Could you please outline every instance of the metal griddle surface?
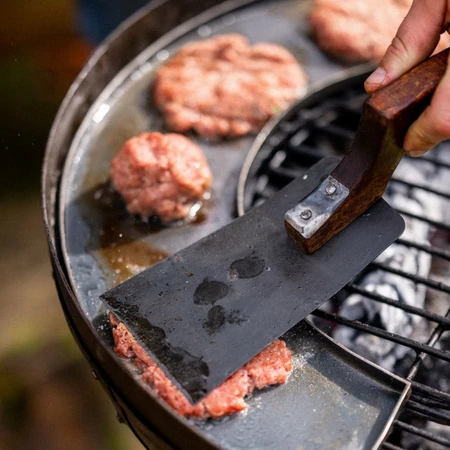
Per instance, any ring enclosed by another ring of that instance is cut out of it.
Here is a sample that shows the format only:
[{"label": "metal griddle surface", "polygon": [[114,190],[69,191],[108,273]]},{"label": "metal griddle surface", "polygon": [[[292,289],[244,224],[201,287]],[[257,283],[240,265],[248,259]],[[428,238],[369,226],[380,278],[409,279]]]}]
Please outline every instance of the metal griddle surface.
[{"label": "metal griddle surface", "polygon": [[[108,184],[110,161],[127,139],[143,131],[154,130],[166,131],[159,114],[152,104],[148,93],[154,70],[180,46],[186,42],[214,35],[235,32],[244,34],[252,41],[271,41],[287,47],[305,67],[311,83],[316,83],[349,68],[330,60],[318,50],[308,36],[304,18],[308,3],[297,0],[252,2],[233,2],[223,5],[180,27],[152,45],[119,74],[98,99],[86,116],[72,144],[65,166],[60,194],[60,219],[63,251],[71,282],[84,312],[99,332],[99,338],[110,343],[108,326],[103,319],[105,311],[98,295],[149,265],[197,240],[229,222],[234,216],[234,199],[239,170],[255,137],[216,142],[189,136],[202,147],[214,175],[212,196],[199,222],[162,228],[129,217],[121,203]],[[246,413],[220,420],[197,423],[206,437],[220,448],[233,449],[334,449],[339,448],[366,449],[378,444],[405,398],[409,386],[398,378],[353,355],[304,322],[285,336],[294,356],[295,369],[285,385],[256,392],[249,401],[249,408]]]}]

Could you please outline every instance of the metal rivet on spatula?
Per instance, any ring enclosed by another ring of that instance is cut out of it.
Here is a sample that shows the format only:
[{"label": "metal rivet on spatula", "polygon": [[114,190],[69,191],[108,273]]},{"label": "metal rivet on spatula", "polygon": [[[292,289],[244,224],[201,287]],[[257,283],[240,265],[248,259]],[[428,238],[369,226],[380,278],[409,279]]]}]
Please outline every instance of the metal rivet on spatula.
[{"label": "metal rivet on spatula", "polygon": [[336,193],[337,188],[335,184],[331,183],[329,183],[329,184],[325,190],[326,194],[330,196]]},{"label": "metal rivet on spatula", "polygon": [[307,209],[305,210],[304,210],[300,213],[300,217],[304,220],[307,220],[311,218],[312,214],[311,210]]}]

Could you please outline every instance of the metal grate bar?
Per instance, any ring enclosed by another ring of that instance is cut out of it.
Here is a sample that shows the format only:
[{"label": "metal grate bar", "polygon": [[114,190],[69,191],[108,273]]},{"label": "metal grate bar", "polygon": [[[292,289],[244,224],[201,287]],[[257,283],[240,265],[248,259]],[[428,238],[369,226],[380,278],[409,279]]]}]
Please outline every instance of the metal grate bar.
[{"label": "metal grate bar", "polygon": [[437,323],[450,327],[450,319],[434,313],[426,311],[426,310],[403,303],[397,300],[386,297],[376,293],[368,291],[364,289],[353,283],[349,283],[344,289],[362,295],[367,298],[401,309],[405,311],[425,318]]},{"label": "metal grate bar", "polygon": [[[450,410],[450,395],[434,390],[430,387],[426,387],[413,382],[413,390],[412,395],[407,404],[405,409],[413,413],[430,421],[436,422],[445,425],[450,425],[450,414],[443,411],[441,409]],[[424,352],[418,354],[409,372],[408,379],[412,380],[416,375],[420,366],[421,366],[427,356]],[[430,346],[434,346],[439,340],[445,328],[440,324],[432,333],[427,343]],[[448,310],[446,317],[450,315],[450,310]],[[421,395],[424,391],[426,395]],[[418,389],[414,390],[415,385]],[[432,395],[428,395],[431,391]]]},{"label": "metal grate bar", "polygon": [[445,224],[445,223],[426,218],[402,209],[397,207],[396,210],[401,214],[427,223],[430,225],[443,230],[450,231],[450,225]]},{"label": "metal grate bar", "polygon": [[450,394],[448,393],[443,392],[436,389],[413,380],[410,380],[412,384],[413,391],[417,393],[420,393],[427,396],[431,398],[439,399],[443,399],[444,400],[450,404]]},{"label": "metal grate bar", "polygon": [[395,425],[399,428],[410,433],[423,437],[428,440],[445,446],[450,447],[450,440],[425,430],[406,423],[398,420],[396,420]]},{"label": "metal grate bar", "polygon": [[450,414],[445,412],[439,411],[433,408],[428,407],[411,400],[406,404],[405,409],[413,412],[427,419],[440,424],[450,426]]},{"label": "metal grate bar", "polygon": [[[295,150],[301,146],[305,145],[305,141],[311,136],[311,132],[310,127],[304,127],[289,136],[285,140],[285,145],[289,145],[294,151],[293,156],[295,155]],[[307,146],[308,150],[310,150],[308,153],[312,155],[317,154],[317,150],[311,146]]]},{"label": "metal grate bar", "polygon": [[[421,365],[426,357],[426,355],[420,352],[417,356],[416,361],[411,365],[410,371],[408,375],[408,379],[411,380],[415,377]],[[434,330],[429,339],[427,343],[430,346],[434,346],[438,341],[442,335],[445,330],[444,326],[438,325]],[[450,314],[450,308],[447,312],[446,317],[448,318]]]},{"label": "metal grate bar", "polygon": [[433,399],[413,392],[411,396],[411,400],[413,400],[424,405],[429,407],[442,409],[446,410],[450,410],[450,403],[444,401],[438,400]]},{"label": "metal grate bar", "polygon": [[364,323],[339,316],[335,314],[331,314],[319,309],[311,313],[315,316],[333,322],[348,326],[391,341],[410,348],[418,352],[423,352],[444,360],[450,362],[450,352],[439,350],[411,339],[403,337]]},{"label": "metal grate bar", "polygon": [[409,247],[418,249],[437,257],[450,261],[450,251],[443,249],[438,248],[427,244],[420,244],[400,237],[396,241],[396,243]]},{"label": "metal grate bar", "polygon": [[377,262],[370,263],[370,266],[378,268],[390,273],[398,275],[411,280],[415,282],[426,286],[433,289],[450,294],[450,286],[444,283],[428,279],[417,275],[411,274],[402,270],[393,268],[386,264]]},{"label": "metal grate bar", "polygon": [[450,194],[444,192],[438,191],[432,188],[422,185],[420,185],[397,178],[391,178],[391,180],[389,181],[396,183],[401,184],[410,188],[419,189],[450,200]]}]

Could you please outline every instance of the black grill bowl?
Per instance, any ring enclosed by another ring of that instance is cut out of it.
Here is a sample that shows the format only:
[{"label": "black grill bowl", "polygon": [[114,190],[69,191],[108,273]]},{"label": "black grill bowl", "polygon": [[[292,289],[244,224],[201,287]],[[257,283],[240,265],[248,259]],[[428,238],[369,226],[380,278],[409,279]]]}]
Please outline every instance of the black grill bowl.
[{"label": "black grill bowl", "polygon": [[[99,380],[116,407],[119,419],[126,423],[146,447],[153,449],[218,449],[197,426],[173,413],[169,407],[146,389],[119,360],[104,339],[100,339],[98,331],[83,310],[71,284],[69,271],[65,264],[63,244],[63,233],[60,227],[59,201],[63,169],[71,143],[88,111],[105,88],[123,68],[155,41],[186,21],[197,16],[213,6],[221,6],[223,2],[215,0],[154,0],[122,25],[97,49],[70,89],[59,110],[49,137],[42,173],[42,211],[54,277],[60,300],[67,322],[76,341],[91,366],[94,377]],[[327,60],[322,54],[315,61],[315,70],[309,75],[316,80],[338,70],[344,71],[337,91],[351,90],[357,80],[361,81],[365,75],[361,75],[368,67],[354,71],[345,66]],[[319,92],[314,98],[324,98],[336,92],[336,87],[331,87]],[[227,3],[229,9],[252,2],[248,0],[232,1]],[[432,399],[432,395],[423,388],[421,392],[418,385],[418,396],[422,391]],[[404,429],[409,426],[400,421],[397,429]],[[424,348],[418,346],[417,351],[420,355]],[[312,164],[317,156],[310,155]],[[448,399],[437,397],[444,403]],[[444,326],[448,323],[441,320],[440,324]],[[357,78],[350,77],[359,72]],[[273,186],[275,191],[280,186]],[[234,191],[229,195],[234,198]]]}]

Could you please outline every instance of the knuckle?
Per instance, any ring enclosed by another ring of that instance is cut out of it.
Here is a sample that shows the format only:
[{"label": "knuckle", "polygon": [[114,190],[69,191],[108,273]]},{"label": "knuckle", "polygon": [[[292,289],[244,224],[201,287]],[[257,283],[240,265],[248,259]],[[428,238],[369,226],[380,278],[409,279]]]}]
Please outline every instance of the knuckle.
[{"label": "knuckle", "polygon": [[409,56],[413,47],[414,49],[414,44],[413,37],[411,37],[407,34],[401,35],[397,34],[392,41],[389,50],[392,55],[396,58],[402,59]]}]

